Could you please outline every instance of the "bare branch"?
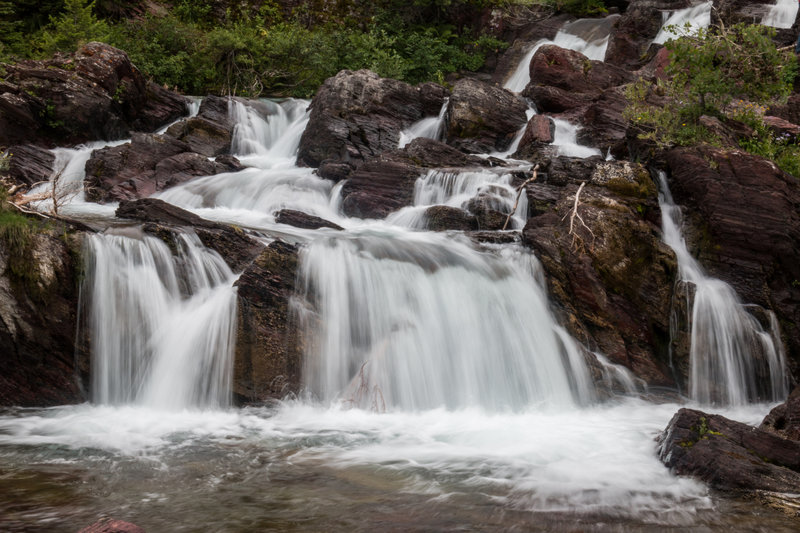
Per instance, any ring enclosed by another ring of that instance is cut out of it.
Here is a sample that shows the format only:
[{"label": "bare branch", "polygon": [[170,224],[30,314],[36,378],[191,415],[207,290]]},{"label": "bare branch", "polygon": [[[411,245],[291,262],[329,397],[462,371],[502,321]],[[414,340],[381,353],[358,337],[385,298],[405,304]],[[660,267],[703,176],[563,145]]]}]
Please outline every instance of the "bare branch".
[{"label": "bare branch", "polygon": [[532,177],[524,182],[517,188],[517,192],[515,202],[513,207],[511,211],[508,215],[502,228],[502,230],[506,230],[510,220],[513,215],[516,211],[518,206],[520,197],[525,187],[530,183],[536,180],[539,167],[537,163],[533,169]]}]

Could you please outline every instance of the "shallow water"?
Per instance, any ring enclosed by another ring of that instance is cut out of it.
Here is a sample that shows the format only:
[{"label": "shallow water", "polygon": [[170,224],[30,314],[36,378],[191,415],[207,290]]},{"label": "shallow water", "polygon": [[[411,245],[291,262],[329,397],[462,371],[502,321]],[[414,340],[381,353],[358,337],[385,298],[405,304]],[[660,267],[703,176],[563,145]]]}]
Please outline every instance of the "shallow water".
[{"label": "shallow water", "polygon": [[[35,410],[6,410],[0,420],[0,531],[74,531],[106,515],[131,521],[151,531],[356,530],[513,530],[652,531],[675,530],[791,531],[796,522],[761,506],[719,498],[695,481],[674,477],[656,460],[654,439],[679,406],[628,399],[591,408],[491,414],[477,409],[379,413],[290,402],[269,408],[217,411],[162,411],[139,407],[80,406]],[[768,406],[753,406],[731,414],[750,423],[762,417]]]}]

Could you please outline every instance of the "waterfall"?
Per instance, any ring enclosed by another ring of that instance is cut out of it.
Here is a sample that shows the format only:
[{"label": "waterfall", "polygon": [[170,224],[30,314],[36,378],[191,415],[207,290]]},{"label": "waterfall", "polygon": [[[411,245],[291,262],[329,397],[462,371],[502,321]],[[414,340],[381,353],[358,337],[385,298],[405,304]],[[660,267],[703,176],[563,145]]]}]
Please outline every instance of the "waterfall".
[{"label": "waterfall", "polygon": [[427,138],[437,140],[441,140],[443,133],[445,121],[445,116],[450,98],[446,98],[437,116],[435,117],[427,117],[422,119],[401,132],[398,148],[403,148],[414,139],[419,138]]},{"label": "waterfall", "polygon": [[290,99],[280,103],[266,100],[245,103],[237,99],[230,99],[229,104],[229,113],[235,125],[232,140],[231,150],[232,154],[261,168],[269,168],[277,166],[293,166],[300,139],[308,121],[308,114],[306,110],[308,102],[303,100]]},{"label": "waterfall", "polygon": [[565,408],[590,401],[594,392],[582,354],[568,335],[552,320],[538,262],[528,254],[497,256],[476,251],[467,243],[436,234],[384,232],[315,241],[302,251],[300,279],[306,306],[318,314],[303,314],[307,343],[304,374],[307,388],[323,402],[337,401],[378,410],[480,407],[491,410],[521,410],[538,404]]},{"label": "waterfall", "polygon": [[[675,38],[687,32],[694,33],[699,29],[708,28],[710,21],[712,2],[706,2],[691,7],[670,12],[663,12],[663,21],[662,26],[658,33],[652,42],[655,44],[663,44],[668,40]],[[673,27],[677,30],[677,34],[670,31]],[[688,24],[688,30],[684,27]]]},{"label": "waterfall", "polygon": [[742,405],[749,402],[782,400],[788,393],[788,383],[784,353],[774,316],[770,313],[770,330],[766,331],[741,302],[732,287],[720,280],[707,276],[700,265],[690,254],[680,230],[681,224],[681,209],[674,204],[665,176],[663,172],[659,174],[661,192],[659,198],[662,214],[663,240],[677,255],[680,278],[695,288],[689,322],[691,330],[690,365],[690,392],[693,399],[704,404]]},{"label": "waterfall", "polygon": [[101,404],[136,404],[171,410],[199,407],[223,407],[229,405],[232,358],[235,335],[236,292],[233,286],[233,274],[219,255],[204,248],[195,234],[181,234],[174,244],[176,251],[174,256],[167,244],[156,238],[129,230],[125,232],[88,236],[86,241],[87,275],[83,284],[83,300],[88,306],[88,323],[92,354],[92,393],[94,401]]},{"label": "waterfall", "polygon": [[542,46],[548,44],[553,44],[563,48],[576,51],[586,55],[588,59],[601,61],[604,59],[614,21],[620,16],[612,15],[603,19],[581,19],[565,24],[558,32],[552,41],[547,39],[542,39],[536,42],[523,57],[515,70],[504,84],[504,88],[514,92],[521,92],[530,82],[530,63],[537,50]]},{"label": "waterfall", "polygon": [[577,141],[577,134],[580,128],[576,125],[572,124],[565,120],[557,118],[553,118],[555,125],[555,129],[553,141],[553,145],[557,147],[558,155],[583,158],[602,155],[602,152],[598,149],[580,145]]},{"label": "waterfall", "polygon": [[761,25],[770,26],[777,28],[791,28],[795,21],[798,10],[798,2],[794,0],[778,0],[762,20]]}]

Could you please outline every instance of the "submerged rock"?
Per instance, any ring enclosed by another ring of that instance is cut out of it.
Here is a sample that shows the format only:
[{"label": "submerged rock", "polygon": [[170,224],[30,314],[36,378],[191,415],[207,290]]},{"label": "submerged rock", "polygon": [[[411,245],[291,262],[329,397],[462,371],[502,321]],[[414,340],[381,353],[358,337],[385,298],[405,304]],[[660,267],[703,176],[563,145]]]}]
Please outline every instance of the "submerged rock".
[{"label": "submerged rock", "polygon": [[660,442],[658,452],[660,460],[677,474],[691,476],[709,484],[713,488],[726,491],[769,491],[783,493],[796,493],[800,483],[800,442],[786,439],[742,423],[730,420],[720,415],[707,414],[700,411],[685,408],[678,411],[659,438]]},{"label": "submerged rock", "polygon": [[237,337],[233,379],[233,393],[238,403],[260,403],[271,399],[282,398],[288,394],[299,392],[302,348],[297,329],[297,321],[290,320],[290,300],[293,296],[298,262],[296,247],[281,241],[273,241],[242,274],[236,283],[238,290]]},{"label": "submerged rock", "polygon": [[32,143],[42,145],[63,145],[95,140],[111,140],[129,137],[133,131],[152,131],[187,113],[187,99],[146,80],[124,52],[103,43],[91,42],[70,56],[57,55],[54,59],[43,61],[23,61],[13,64],[4,65],[4,80],[0,85],[0,146],[21,143]]},{"label": "submerged rock", "polygon": [[284,209],[275,213],[275,221],[280,224],[284,224],[306,229],[310,229],[329,228],[337,230],[343,230],[341,226],[317,216],[310,215],[301,211],[288,209]]}]

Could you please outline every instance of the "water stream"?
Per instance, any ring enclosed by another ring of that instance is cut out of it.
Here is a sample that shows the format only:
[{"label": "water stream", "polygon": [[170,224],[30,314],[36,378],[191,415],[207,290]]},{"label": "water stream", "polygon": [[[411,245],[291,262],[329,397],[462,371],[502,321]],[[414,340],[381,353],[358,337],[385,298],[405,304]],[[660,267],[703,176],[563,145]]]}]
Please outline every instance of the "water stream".
[{"label": "water stream", "polygon": [[[233,272],[189,232],[167,243],[129,226],[87,238],[85,294],[93,349],[93,403],[47,409],[4,409],[0,419],[0,531],[75,531],[105,515],[130,520],[150,531],[416,530],[651,531],[722,528],[738,531],[791,531],[795,523],[782,515],[718,496],[699,483],[672,475],[656,458],[654,439],[680,405],[652,402],[638,396],[642,388],[628,371],[581,347],[553,318],[539,260],[520,246],[477,246],[461,234],[424,232],[420,212],[433,204],[460,207],[476,196],[492,198],[498,209],[511,210],[512,178],[507,170],[430,171],[418,177],[414,206],[383,221],[349,219],[338,210],[340,188],[293,164],[299,138],[308,120],[305,101],[233,102],[229,111],[236,121],[235,152],[249,168],[237,173],[198,178],[157,195],[204,217],[291,237],[302,243],[295,307],[306,342],[303,394],[266,407],[237,409],[228,406],[236,301]],[[340,233],[303,230],[275,223],[274,212],[288,207],[330,219],[346,228]],[[758,423],[770,405],[780,394],[751,395],[715,410],[748,423]],[[69,206],[75,215],[97,216],[108,211],[76,198]],[[593,384],[587,362],[595,360],[606,377]],[[520,206],[512,225],[522,227],[526,207]]]}]

